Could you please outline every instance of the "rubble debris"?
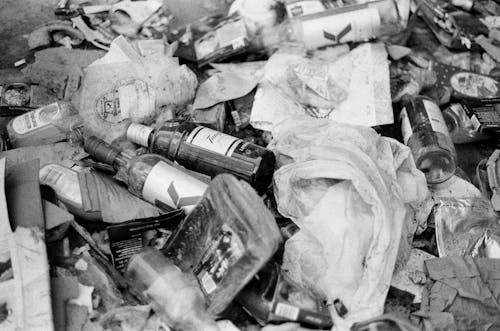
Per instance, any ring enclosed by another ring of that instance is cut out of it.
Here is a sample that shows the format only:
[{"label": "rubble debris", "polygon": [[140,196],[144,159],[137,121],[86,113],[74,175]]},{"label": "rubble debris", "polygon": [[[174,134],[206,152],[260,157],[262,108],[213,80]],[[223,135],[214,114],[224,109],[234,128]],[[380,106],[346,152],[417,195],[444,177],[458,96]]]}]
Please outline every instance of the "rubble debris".
[{"label": "rubble debris", "polygon": [[500,6],[497,0],[265,0],[162,0],[61,0],[52,10],[56,19],[23,33],[30,49],[15,56],[23,70],[0,68],[0,329],[179,331],[202,330],[224,331],[389,330],[482,329],[500,327],[495,271],[500,254],[500,236],[497,168],[500,119]]}]

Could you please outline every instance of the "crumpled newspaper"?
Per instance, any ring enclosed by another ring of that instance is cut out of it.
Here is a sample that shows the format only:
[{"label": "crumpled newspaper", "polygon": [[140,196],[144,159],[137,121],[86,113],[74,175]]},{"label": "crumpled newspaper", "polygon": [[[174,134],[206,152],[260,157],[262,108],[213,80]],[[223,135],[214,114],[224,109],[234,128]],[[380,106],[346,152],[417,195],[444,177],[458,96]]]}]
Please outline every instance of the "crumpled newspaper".
[{"label": "crumpled newspaper", "polygon": [[[339,57],[338,53],[315,55],[311,58],[306,58],[304,53],[298,52],[278,52],[271,57],[266,64],[264,78],[258,88],[252,110],[251,123],[255,128],[271,131],[273,126],[296,113],[308,114],[314,117],[327,118],[344,123],[359,125],[372,126],[390,124],[394,121],[390,94],[389,69],[386,50],[383,44],[377,43],[366,43]],[[290,108],[291,101],[294,105]],[[273,104],[269,104],[271,98]]]},{"label": "crumpled newspaper", "polygon": [[[274,190],[279,212],[292,220],[302,229],[286,243],[283,267],[296,282],[331,302],[338,298],[345,304],[349,312],[344,321],[348,324],[381,315],[399,250],[402,255],[410,252],[405,238],[412,215],[407,212],[406,205],[424,200],[428,193],[425,175],[416,168],[409,148],[393,139],[379,136],[374,130],[364,127],[347,125],[324,119],[302,117],[285,120],[272,131],[274,139],[269,146],[276,154],[278,169],[274,176]],[[342,329],[336,322],[338,330]]]}]

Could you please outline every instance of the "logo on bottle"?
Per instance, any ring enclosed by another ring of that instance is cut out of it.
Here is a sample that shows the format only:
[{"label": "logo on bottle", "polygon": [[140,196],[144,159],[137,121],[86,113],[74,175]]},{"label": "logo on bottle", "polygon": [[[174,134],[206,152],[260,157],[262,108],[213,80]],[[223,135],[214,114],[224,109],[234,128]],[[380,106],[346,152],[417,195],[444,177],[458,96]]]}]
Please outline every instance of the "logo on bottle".
[{"label": "logo on bottle", "polygon": [[352,26],[353,25],[349,24],[344,28],[336,35],[323,30],[323,35],[325,39],[331,40],[337,43],[340,43],[340,40],[345,36],[351,31],[352,31]]}]

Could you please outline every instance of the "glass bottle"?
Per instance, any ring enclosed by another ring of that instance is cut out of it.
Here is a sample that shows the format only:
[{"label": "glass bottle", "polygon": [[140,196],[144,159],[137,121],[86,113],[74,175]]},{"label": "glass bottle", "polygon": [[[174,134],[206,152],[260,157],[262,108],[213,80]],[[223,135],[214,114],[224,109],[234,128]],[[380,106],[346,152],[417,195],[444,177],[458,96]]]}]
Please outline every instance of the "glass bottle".
[{"label": "glass bottle", "polygon": [[404,142],[411,150],[414,157],[417,168],[425,174],[428,184],[435,184],[444,182],[455,174],[457,155],[447,127],[439,106],[433,102],[430,98],[419,96],[414,97],[404,96],[402,103],[403,108],[400,115],[401,127]]},{"label": "glass bottle", "polygon": [[169,239],[166,247],[162,250],[183,272],[194,273],[207,301],[209,313],[215,315],[221,314],[233,300],[241,289],[246,285],[273,255],[278,248],[281,237],[276,221],[261,199],[248,183],[237,179],[229,174],[220,174],[213,179],[206,193],[200,202],[179,226]]},{"label": "glass bottle", "polygon": [[29,146],[35,146],[49,144],[59,142],[67,139],[68,132],[76,125],[83,122],[77,111],[69,102],[59,101],[31,111],[12,119],[7,125],[7,130],[10,141],[14,148]]},{"label": "glass bottle", "polygon": [[306,15],[299,15],[294,17],[264,34],[262,42],[264,46],[271,47],[276,44],[289,41],[302,43],[309,49],[313,49],[342,43],[366,41],[374,38],[393,35],[403,30],[406,26],[408,18],[410,5],[408,0],[399,1],[391,0],[377,0],[358,4],[347,5]]},{"label": "glass bottle", "polygon": [[168,259],[159,251],[152,248],[146,248],[141,252],[132,256],[129,261],[125,275],[133,285],[145,298],[151,305],[153,309],[168,326],[172,327],[176,330],[193,331],[198,331],[202,330],[211,331],[218,331],[219,329],[214,321],[205,310],[205,299],[195,279],[191,274],[183,273]]},{"label": "glass bottle", "polygon": [[214,177],[218,174],[229,173],[247,181],[262,195],[272,181],[275,163],[275,156],[270,150],[209,128],[201,126],[191,122],[166,122],[156,130],[151,127],[132,123],[127,130],[128,139],[138,144],[149,148],[150,152],[159,154],[177,162],[188,169]]},{"label": "glass bottle", "polygon": [[85,151],[99,161],[112,165],[117,172],[117,177],[128,185],[128,188],[131,193],[167,211],[175,209],[183,208],[187,213],[195,206],[205,192],[207,185],[199,180],[187,174],[167,163],[167,162],[162,156],[151,154],[146,154],[139,156],[132,156],[108,144],[97,137],[91,136],[85,140]]}]

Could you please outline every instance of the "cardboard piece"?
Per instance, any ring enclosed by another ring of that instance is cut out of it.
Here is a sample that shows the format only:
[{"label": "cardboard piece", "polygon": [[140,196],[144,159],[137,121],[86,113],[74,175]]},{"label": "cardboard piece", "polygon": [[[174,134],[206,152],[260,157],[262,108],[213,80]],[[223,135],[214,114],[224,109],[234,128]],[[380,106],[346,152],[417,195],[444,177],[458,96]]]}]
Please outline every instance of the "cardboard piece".
[{"label": "cardboard piece", "polygon": [[50,292],[49,267],[45,242],[45,223],[38,176],[39,168],[39,160],[19,164],[7,168],[5,180],[5,192],[10,223],[16,247],[11,248],[12,265],[14,272],[14,278],[16,291],[16,300],[17,328],[23,329],[53,330],[53,324]]}]

